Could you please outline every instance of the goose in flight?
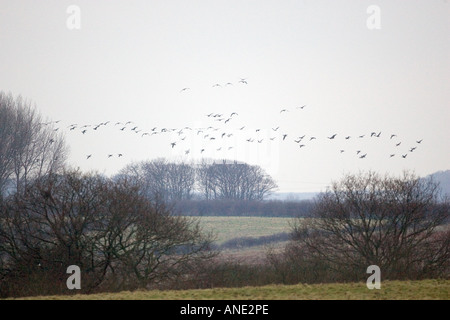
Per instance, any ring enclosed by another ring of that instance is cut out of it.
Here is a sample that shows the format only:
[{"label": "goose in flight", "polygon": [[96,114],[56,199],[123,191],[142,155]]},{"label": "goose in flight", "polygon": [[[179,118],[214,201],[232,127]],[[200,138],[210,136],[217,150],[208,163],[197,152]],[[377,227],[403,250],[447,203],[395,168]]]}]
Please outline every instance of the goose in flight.
[{"label": "goose in flight", "polygon": [[330,140],[335,138],[337,135],[338,134],[334,134],[330,137],[327,138],[330,139]]},{"label": "goose in flight", "polygon": [[419,140],[415,142],[419,144],[421,143],[423,139]]},{"label": "goose in flight", "polygon": [[86,160],[90,159],[92,156],[92,154],[88,155],[87,154]]},{"label": "goose in flight", "polygon": [[286,109],[282,109],[280,112],[280,113],[287,112],[289,111]]},{"label": "goose in flight", "polygon": [[395,134],[391,134],[390,139],[391,139],[395,137],[397,137],[397,135]]},{"label": "goose in flight", "polygon": [[190,88],[186,87],[180,90],[182,91],[179,92],[184,92],[188,90],[190,90]]},{"label": "goose in flight", "polygon": [[397,147],[401,145],[401,142],[400,142],[396,144]]},{"label": "goose in flight", "polygon": [[310,138],[309,141],[316,139],[317,138],[313,136],[313,137]]},{"label": "goose in flight", "polygon": [[367,156],[367,152],[366,154],[360,156],[359,158],[362,159],[366,157]]},{"label": "goose in flight", "polygon": [[403,158],[406,158],[407,156],[407,154],[402,155]]},{"label": "goose in flight", "polygon": [[174,148],[176,144],[176,142],[172,142],[171,144],[172,148]]},{"label": "goose in flight", "polygon": [[123,154],[119,153],[118,156],[119,158],[123,156]]},{"label": "goose in flight", "polygon": [[283,134],[283,142],[287,136],[287,134]]},{"label": "goose in flight", "polygon": [[240,78],[240,79],[239,83],[248,84],[245,78]]},{"label": "goose in flight", "polygon": [[113,155],[111,154],[109,154],[108,157],[109,158],[113,157]]},{"label": "goose in flight", "polygon": [[396,155],[394,154],[390,154],[390,158],[394,157]]}]

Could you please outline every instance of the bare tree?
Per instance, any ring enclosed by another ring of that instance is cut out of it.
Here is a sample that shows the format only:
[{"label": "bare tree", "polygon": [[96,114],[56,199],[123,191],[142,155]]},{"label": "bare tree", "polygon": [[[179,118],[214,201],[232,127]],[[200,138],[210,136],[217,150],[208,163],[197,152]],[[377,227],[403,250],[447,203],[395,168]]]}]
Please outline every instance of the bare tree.
[{"label": "bare tree", "polygon": [[275,182],[261,167],[244,163],[232,162],[228,162],[224,160],[222,163],[215,163],[209,164],[203,161],[198,168],[198,178],[199,187],[202,191],[206,199],[221,199],[244,200],[261,200],[277,187]]},{"label": "bare tree", "polygon": [[4,195],[8,188],[18,192],[23,192],[30,179],[34,179],[52,172],[58,172],[63,168],[67,155],[67,148],[62,134],[58,134],[51,123],[44,123],[42,117],[30,103],[22,99],[20,96],[14,99],[12,95],[0,92],[0,194]]},{"label": "bare tree", "polygon": [[379,265],[385,278],[417,278],[431,276],[441,276],[448,272],[450,253],[450,233],[446,225],[450,214],[450,204],[440,199],[438,185],[431,180],[418,179],[414,174],[406,172],[400,177],[381,176],[373,172],[363,174],[346,176],[339,182],[333,183],[331,189],[318,197],[310,219],[300,219],[294,229],[295,238],[303,253],[320,259],[327,262],[330,268],[354,280],[363,278],[366,268],[371,265]]},{"label": "bare tree", "polygon": [[188,200],[192,198],[196,181],[195,170],[191,164],[183,162],[170,162],[162,157],[151,161],[145,161],[128,165],[119,173],[118,177],[126,177],[140,186],[142,192],[149,198],[155,197],[157,195],[167,201]]}]

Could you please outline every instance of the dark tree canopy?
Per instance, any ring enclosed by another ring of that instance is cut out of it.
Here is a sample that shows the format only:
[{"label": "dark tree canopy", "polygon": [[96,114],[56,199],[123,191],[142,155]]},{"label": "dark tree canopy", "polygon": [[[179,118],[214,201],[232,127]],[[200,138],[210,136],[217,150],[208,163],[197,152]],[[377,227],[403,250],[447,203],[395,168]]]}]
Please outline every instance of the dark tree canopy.
[{"label": "dark tree canopy", "polygon": [[[139,194],[136,187],[123,181],[114,182],[101,176],[82,174],[78,172],[68,172],[61,175],[52,174],[36,180],[28,186],[26,192],[17,195],[1,204],[0,213],[0,287],[4,296],[12,293],[17,286],[23,289],[30,285],[30,294],[47,294],[65,292],[66,268],[70,265],[77,265],[81,268],[84,292],[89,292],[108,282],[123,289],[144,288],[154,285],[161,281],[173,281],[188,274],[193,264],[211,257],[215,254],[209,250],[211,239],[201,231],[197,222],[189,218],[173,215],[171,208],[159,200],[151,201]],[[39,278],[38,288],[33,287],[34,276]]]},{"label": "dark tree canopy", "polygon": [[369,265],[379,266],[384,277],[400,278],[413,277],[439,276],[448,271],[450,254],[450,232],[445,225],[448,221],[450,213],[449,203],[441,200],[438,185],[432,181],[420,179],[413,174],[406,172],[400,177],[381,176],[373,172],[354,175],[347,175],[340,181],[333,184],[331,189],[319,196],[313,209],[311,218],[306,221],[299,221],[294,229],[297,242],[303,249],[305,254],[310,254],[330,263],[333,268],[347,274],[361,277]]}]

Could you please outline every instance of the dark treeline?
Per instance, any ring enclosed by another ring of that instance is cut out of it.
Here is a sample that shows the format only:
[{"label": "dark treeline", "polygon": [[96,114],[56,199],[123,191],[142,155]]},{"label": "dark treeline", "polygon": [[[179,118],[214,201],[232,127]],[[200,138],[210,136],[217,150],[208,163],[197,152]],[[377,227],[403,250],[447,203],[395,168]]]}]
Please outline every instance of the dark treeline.
[{"label": "dark treeline", "polygon": [[250,216],[273,217],[304,217],[308,215],[313,206],[313,200],[292,201],[270,200],[259,201],[229,200],[181,200],[176,202],[175,203],[175,212],[180,215],[193,216]]}]

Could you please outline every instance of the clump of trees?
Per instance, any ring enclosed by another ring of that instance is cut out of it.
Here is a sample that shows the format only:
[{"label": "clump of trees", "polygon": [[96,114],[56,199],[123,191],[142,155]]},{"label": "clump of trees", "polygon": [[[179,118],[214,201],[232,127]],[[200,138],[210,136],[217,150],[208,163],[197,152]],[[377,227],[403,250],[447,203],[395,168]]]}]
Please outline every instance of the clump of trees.
[{"label": "clump of trees", "polygon": [[277,187],[275,181],[259,166],[225,160],[219,163],[208,161],[204,161],[200,164],[187,163],[182,161],[178,162],[170,162],[166,159],[161,158],[153,160],[130,164],[120,171],[118,176],[142,185],[144,194],[150,198],[157,195],[167,201],[173,202],[198,198],[209,200],[261,201]]},{"label": "clump of trees", "polygon": [[50,174],[35,180],[29,184],[24,192],[9,198],[1,203],[0,218],[0,292],[1,296],[68,293],[65,282],[67,278],[66,269],[69,265],[77,265],[81,269],[83,293],[98,290],[119,290],[151,287],[163,282],[180,281],[188,276],[199,261],[211,259],[215,254],[210,248],[211,238],[203,233],[197,222],[189,218],[173,215],[171,208],[158,199],[151,201],[140,194],[137,186],[131,185],[124,180],[115,182],[98,175],[89,175],[74,171],[61,174]]},{"label": "clump of trees", "polygon": [[160,158],[153,160],[134,163],[128,165],[120,171],[116,178],[121,179],[125,179],[136,184],[140,185],[140,189],[143,195],[151,199],[156,196],[160,197],[166,201],[172,202],[178,200],[188,200],[192,199],[196,180],[196,171],[192,164],[181,162],[177,163],[171,162],[164,158]]},{"label": "clump of trees", "polygon": [[28,183],[34,179],[50,173],[60,172],[64,167],[67,155],[67,149],[63,136],[57,132],[51,123],[45,122],[43,118],[32,104],[19,96],[15,98],[11,94],[7,94],[2,91],[0,93],[0,197],[4,196],[8,193],[21,192],[25,189]]},{"label": "clump of trees", "polygon": [[198,181],[199,187],[205,199],[210,200],[221,200],[225,199],[230,200],[261,200],[272,191],[277,188],[277,184],[260,166],[243,163],[233,162],[228,162],[225,160],[221,163],[212,163],[202,162],[198,169]]},{"label": "clump of trees", "polygon": [[282,255],[271,253],[269,257],[272,264],[283,278],[298,281],[318,282],[335,281],[361,281],[367,279],[366,270],[369,265],[379,265],[383,279],[414,279],[448,277],[450,269],[450,230],[448,226],[450,215],[450,207],[448,199],[441,199],[438,184],[430,180],[421,179],[406,171],[401,177],[383,176],[373,172],[345,176],[341,181],[333,183],[332,187],[317,198],[309,218],[299,219],[293,228],[293,240]]}]

